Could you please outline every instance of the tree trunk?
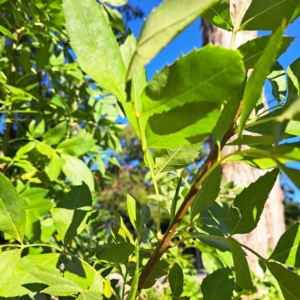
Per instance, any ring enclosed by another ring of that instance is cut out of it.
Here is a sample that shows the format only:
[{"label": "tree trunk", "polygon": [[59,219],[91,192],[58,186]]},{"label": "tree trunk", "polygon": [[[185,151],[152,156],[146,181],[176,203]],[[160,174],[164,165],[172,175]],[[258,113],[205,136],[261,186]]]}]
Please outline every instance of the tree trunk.
[{"label": "tree trunk", "polygon": [[[273,189],[270,194],[263,213],[256,229],[248,234],[234,236],[242,243],[253,249],[266,258],[268,248],[274,248],[279,238],[285,230],[284,218],[283,193],[280,187],[278,178],[277,181]],[[222,165],[223,178],[224,178],[228,181],[233,181],[236,185],[245,187],[265,173],[264,171],[250,167],[250,166],[243,163],[237,163],[229,162]],[[215,27],[203,20],[201,25],[203,45],[209,44],[218,44],[228,48],[232,33]],[[237,34],[234,45],[235,48],[249,40],[257,37],[257,32],[253,31],[242,31]],[[251,269],[256,275],[260,276],[262,272],[261,268],[259,267],[257,258],[253,254],[248,252],[247,257]],[[242,0],[231,0],[231,16],[232,14],[233,24],[241,6]],[[225,155],[227,153],[234,151],[234,146],[226,146],[221,154]]]}]

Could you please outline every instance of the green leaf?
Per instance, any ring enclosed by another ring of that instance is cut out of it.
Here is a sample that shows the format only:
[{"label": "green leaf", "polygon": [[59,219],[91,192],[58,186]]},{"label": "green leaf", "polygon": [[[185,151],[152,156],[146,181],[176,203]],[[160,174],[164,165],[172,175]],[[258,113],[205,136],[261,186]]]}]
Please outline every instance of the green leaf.
[{"label": "green leaf", "polygon": [[292,103],[300,97],[300,58],[298,58],[287,68],[288,82],[288,97],[286,102],[285,107],[289,107]]},{"label": "green leaf", "polygon": [[[249,135],[244,135],[243,134],[242,139],[241,143],[239,139],[235,139],[235,140],[225,145],[241,145],[239,144],[251,146],[268,145],[272,145],[275,143],[275,139],[274,135],[257,136]],[[286,135],[283,137],[288,137],[288,135]]]},{"label": "green leaf", "polygon": [[96,141],[89,136],[84,136],[86,137],[74,137],[70,139],[67,139],[61,142],[56,148],[59,153],[74,156],[80,156],[88,152],[95,145]]},{"label": "green leaf", "polygon": [[300,170],[299,170],[292,168],[287,167],[283,165],[280,165],[279,167],[295,185],[299,190],[300,188]]},{"label": "green leaf", "polygon": [[236,197],[232,205],[231,210],[231,234],[244,233],[248,233],[252,231],[257,225],[260,219],[265,204],[278,176],[278,169],[274,169],[274,170],[265,174],[252,183],[246,188],[238,195]]},{"label": "green leaf", "polygon": [[218,196],[219,194],[221,179],[221,170],[220,166],[217,166],[211,173],[205,181],[193,200],[191,207],[191,219],[194,219],[195,216],[200,213],[205,209],[211,206]]},{"label": "green leaf", "polygon": [[179,193],[181,185],[182,179],[182,177],[179,177],[178,180],[174,196],[172,200],[171,207],[170,215],[171,219],[170,221],[172,221],[173,220],[175,215],[177,211],[177,202],[179,199]]},{"label": "green leaf", "polygon": [[62,165],[60,156],[55,152],[52,155],[50,162],[45,168],[45,171],[51,181],[56,181],[59,176],[61,172]]},{"label": "green leaf", "polygon": [[277,101],[280,102],[280,101],[285,99],[287,92],[287,87],[286,74],[281,65],[280,65],[277,61],[273,67],[271,72],[267,77],[270,82],[272,86],[272,94]]},{"label": "green leaf", "polygon": [[183,145],[178,147],[166,149],[161,149],[156,151],[155,154],[156,176],[162,172],[177,170],[185,167],[192,163],[198,155],[202,146],[202,143],[195,143],[197,144]]},{"label": "green leaf", "polygon": [[41,218],[39,217],[44,217],[50,210],[52,208],[53,204],[51,201],[44,199],[37,199],[33,200],[27,200],[26,203],[26,215],[32,223],[39,220]]},{"label": "green leaf", "polygon": [[294,121],[291,120],[288,124],[285,130],[285,133],[291,135],[299,136],[300,134],[300,122]]},{"label": "green leaf", "polygon": [[126,299],[127,300],[135,300],[137,295],[138,290],[139,276],[139,264],[140,266],[139,259],[139,243],[137,242],[135,246],[135,256],[136,262],[135,266],[134,275],[132,280],[131,287],[130,291]]},{"label": "green leaf", "polygon": [[148,18],[144,23],[138,39],[137,47],[135,51],[127,74],[127,78],[130,79],[134,73],[142,68],[162,49],[176,36],[202,13],[215,3],[218,1],[214,0],[205,0],[199,1],[187,0],[183,2],[180,0],[165,0],[161,5],[152,11]]},{"label": "green leaf", "polygon": [[49,191],[49,190],[42,188],[27,188],[29,189],[25,189],[20,195],[26,200],[34,200],[46,197]]},{"label": "green leaf", "polygon": [[130,221],[132,225],[135,229],[139,229],[140,228],[141,218],[137,201],[131,196],[132,195],[127,194],[127,211]]},{"label": "green leaf", "polygon": [[269,270],[278,282],[283,295],[285,300],[297,300],[299,299],[300,287],[300,276],[293,272],[289,271],[285,268],[282,266],[278,264],[273,262],[268,262],[267,266]]},{"label": "green leaf", "polygon": [[121,6],[125,5],[128,1],[129,0],[102,0],[102,2],[115,6]]},{"label": "green leaf", "polygon": [[46,157],[51,158],[53,155],[55,150],[50,146],[42,142],[38,142],[37,141],[36,146],[37,151],[43,155],[48,156]]},{"label": "green leaf", "polygon": [[240,89],[244,81],[245,73],[241,57],[238,51],[226,49],[219,46],[212,46],[208,45],[202,49],[192,51],[187,55],[182,57],[173,64],[164,68],[164,69],[155,75],[153,79],[146,88],[142,96],[142,110],[141,115],[152,115],[156,113],[166,112],[177,107],[181,107],[188,103],[195,102],[215,104],[217,106],[230,100],[233,93]]},{"label": "green leaf", "polygon": [[80,300],[102,300],[102,293],[91,291],[83,291],[78,297],[77,299]]},{"label": "green leaf", "polygon": [[300,268],[300,224],[298,221],[286,231],[280,238],[273,252],[269,258],[269,260],[275,260],[284,264],[290,267],[295,267]]},{"label": "green leaf", "polygon": [[221,268],[206,276],[203,280],[202,285],[201,283],[201,288],[203,295],[203,300],[230,300],[232,296],[234,288],[234,281],[232,271],[228,268]]},{"label": "green leaf", "polygon": [[65,135],[67,130],[67,122],[65,121],[63,121],[45,133],[43,140],[43,142],[49,144],[54,145],[58,144]]},{"label": "green leaf", "polygon": [[184,279],[182,270],[179,264],[177,263],[176,262],[170,270],[168,275],[168,279],[173,297],[180,297],[183,291],[183,283],[184,283],[183,279]]},{"label": "green leaf", "polygon": [[23,250],[20,249],[16,250],[12,250],[4,251],[0,253],[0,296],[1,294],[1,290],[6,281],[10,276],[13,272],[17,263],[18,263],[21,257],[21,253],[22,251]]},{"label": "green leaf", "polygon": [[89,168],[85,165],[83,161],[75,157],[63,154],[62,157],[62,169],[67,178],[71,181],[73,185],[77,185],[82,183],[83,180],[87,185],[88,185],[90,190],[94,192],[94,179],[92,173]]},{"label": "green leaf", "polygon": [[15,189],[5,176],[0,173],[0,230],[14,237],[18,241],[22,244],[24,233],[26,220],[25,203],[21,197],[18,194]]},{"label": "green leaf", "polygon": [[15,40],[14,36],[13,35],[9,30],[4,27],[0,25],[0,31],[3,35],[7,36],[12,39]]},{"label": "green leaf", "polygon": [[227,236],[230,232],[230,230],[231,224],[230,226],[231,218],[231,211],[229,207],[226,203],[215,201],[210,207],[201,212],[200,217],[200,219],[204,224],[211,225],[219,229],[223,234]]},{"label": "green leaf", "polygon": [[66,194],[62,200],[58,202],[57,207],[53,209],[52,215],[54,224],[58,232],[59,237],[63,242],[65,246],[77,235],[84,230],[87,224],[91,211],[92,200],[90,191],[87,185],[83,182],[81,186],[74,186],[69,193]]},{"label": "green leaf", "polygon": [[230,237],[229,236],[228,241],[228,242],[230,246],[233,258],[234,264],[234,268],[236,275],[236,281],[239,286],[245,290],[249,290],[254,291],[254,287],[252,281],[248,264],[246,259],[245,254],[239,243],[234,239]]},{"label": "green leaf", "polygon": [[124,102],[126,98],[124,89],[125,87],[125,74],[126,70],[122,59],[117,41],[113,33],[106,20],[102,5],[97,4],[96,1],[63,0],[63,8],[66,21],[66,25],[69,36],[71,40],[72,47],[78,59],[80,65],[86,73],[92,77],[100,86],[115,94],[119,101]]},{"label": "green leaf", "polygon": [[[238,51],[239,50],[243,57],[244,64],[246,69],[251,69],[255,67],[265,50],[271,38],[271,36],[262,36],[255,39],[250,40],[240,46],[239,45]],[[283,36],[282,39],[281,43],[278,45],[279,49],[277,54],[277,58],[286,51],[289,46],[294,39],[295,38],[291,37]],[[275,67],[280,64],[276,62]]]},{"label": "green leaf", "polygon": [[282,35],[285,28],[285,26],[283,23],[280,28],[272,35],[264,52],[261,56],[254,70],[247,81],[244,93],[243,100],[243,108],[240,119],[238,131],[240,138],[245,124],[249,117],[251,112],[255,106],[257,101],[261,95],[265,80],[266,76],[268,75],[273,64],[275,63],[280,44],[282,39]]},{"label": "green leaf", "polygon": [[36,142],[32,141],[29,142],[25,145],[18,149],[17,153],[16,154],[16,158],[22,158],[23,155],[27,153],[34,149],[36,145]]},{"label": "green leaf", "polygon": [[291,21],[296,11],[299,12],[300,6],[299,2],[296,0],[263,0],[265,1],[257,0],[253,0],[250,5],[245,14],[242,20],[240,29],[245,30],[276,30],[280,25],[283,19],[287,19],[287,24]]},{"label": "green leaf", "polygon": [[194,102],[195,103],[189,103],[181,107],[178,107],[166,112],[154,115],[149,118],[146,126],[145,133],[148,148],[173,148],[188,144],[196,144],[204,140],[212,131],[219,117],[220,111],[215,104],[207,102],[198,103]]},{"label": "green leaf", "polygon": [[105,261],[111,263],[121,263],[126,260],[128,259],[128,258],[133,252],[135,248],[132,244],[128,243],[122,243],[118,244],[115,244],[111,245],[96,255],[98,260],[101,261]]},{"label": "green leaf", "polygon": [[124,31],[124,22],[122,16],[122,15],[118,10],[110,8],[111,7],[105,6],[105,10],[107,13],[112,27],[122,32]]},{"label": "green leaf", "polygon": [[230,11],[230,0],[222,0],[217,3],[201,14],[201,18],[202,18],[207,21],[211,24],[217,27],[227,30],[232,30],[233,28]]},{"label": "green leaf", "polygon": [[[72,295],[77,294],[81,291],[80,287],[72,285],[73,284],[66,284],[60,283],[62,284],[56,284],[52,286],[46,288],[41,291],[41,293],[43,293],[55,296],[68,296]],[[39,273],[36,273],[36,275],[37,277]]]},{"label": "green leaf", "polygon": [[38,138],[42,136],[44,136],[43,135],[45,131],[45,123],[44,119],[40,119],[40,118],[38,119],[34,119],[30,122],[29,127],[29,131],[32,137],[34,138]]}]

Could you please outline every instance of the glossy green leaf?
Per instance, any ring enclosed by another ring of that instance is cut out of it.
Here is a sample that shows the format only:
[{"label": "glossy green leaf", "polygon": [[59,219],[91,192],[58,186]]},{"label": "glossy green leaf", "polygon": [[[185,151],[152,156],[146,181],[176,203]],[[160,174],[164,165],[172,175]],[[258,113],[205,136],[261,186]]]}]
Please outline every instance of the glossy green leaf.
[{"label": "glossy green leaf", "polygon": [[[260,58],[264,52],[270,40],[271,36],[262,36],[255,39],[250,40],[240,46],[239,45],[238,51],[239,50],[243,57],[244,64],[246,69],[251,69],[255,67]],[[277,54],[277,58],[286,51],[286,50],[294,39],[295,38],[291,37],[283,36],[282,39],[281,43],[279,45],[279,49]]]},{"label": "glossy green leaf", "polygon": [[67,178],[71,181],[73,185],[77,185],[82,183],[83,182],[84,182],[88,185],[90,190],[94,192],[94,179],[92,174],[89,168],[85,165],[83,161],[75,157],[63,154],[62,157],[62,169]]},{"label": "glossy green leaf", "polygon": [[15,189],[5,176],[0,173],[0,230],[14,237],[18,242],[22,243],[23,239],[26,220],[25,204],[24,200],[20,197]]},{"label": "glossy green leaf", "polygon": [[86,153],[95,145],[96,141],[92,138],[89,136],[85,136],[87,137],[75,137],[62,141],[56,148],[59,153],[74,156],[80,156]]},{"label": "glossy green leaf", "polygon": [[213,226],[219,229],[224,235],[228,235],[230,233],[230,229],[231,225],[230,226],[231,218],[231,212],[230,208],[226,203],[220,202],[215,201],[210,207],[201,212],[200,217],[200,221],[201,221],[205,224]]},{"label": "glossy green leaf", "polygon": [[63,199],[58,202],[57,206],[53,210],[52,217],[53,215],[53,221],[56,228],[59,236],[65,245],[67,244],[86,227],[91,211],[92,200],[90,191],[87,185],[83,182],[81,186],[74,186],[71,191],[66,194]]},{"label": "glossy green leaf", "polygon": [[209,45],[200,50],[195,50],[177,60],[174,64],[166,67],[161,71],[155,75],[153,79],[146,88],[142,96],[142,110],[141,115],[152,115],[156,113],[166,112],[177,107],[193,102],[208,103],[219,105],[228,101],[237,90],[240,90],[241,86],[244,81],[245,73],[241,57],[238,51],[226,49],[219,46],[211,46]]},{"label": "glossy green leaf", "polygon": [[172,171],[180,169],[185,167],[192,163],[199,153],[203,143],[195,143],[197,144],[183,145],[178,147],[166,149],[161,149],[156,151],[155,154],[156,176],[162,172]]},{"label": "glossy green leaf", "polygon": [[177,147],[188,144],[196,144],[204,140],[213,130],[219,117],[220,111],[215,104],[207,102],[198,103],[194,102],[195,103],[189,103],[181,107],[178,107],[163,113],[153,115],[149,118],[146,126],[145,133],[148,148],[164,148],[164,149]]},{"label": "glossy green leaf", "polygon": [[290,168],[283,165],[280,165],[280,168],[287,176],[295,185],[299,190],[300,188],[300,170],[298,169]]},{"label": "glossy green leaf", "polygon": [[207,178],[193,200],[191,207],[191,217],[193,220],[195,216],[200,213],[205,209],[211,206],[218,196],[219,194],[221,179],[221,169],[218,165]]},{"label": "glossy green leaf", "polygon": [[267,266],[269,270],[278,282],[279,285],[285,300],[297,300],[299,299],[300,287],[300,276],[293,272],[288,270],[284,267],[283,266],[273,262],[268,262]]},{"label": "glossy green leaf", "polygon": [[4,27],[0,25],[0,31],[3,35],[7,36],[12,39],[15,40],[14,36],[13,35],[9,30]]},{"label": "glossy green leaf", "polygon": [[269,258],[271,260],[275,260],[284,264],[290,267],[295,267],[300,268],[300,224],[298,221],[288,229],[280,238],[274,250]]},{"label": "glossy green leaf", "polygon": [[125,74],[126,70],[121,56],[118,44],[113,33],[106,20],[102,5],[97,4],[97,2],[90,0],[86,1],[76,0],[63,0],[63,8],[66,21],[66,25],[69,36],[71,40],[72,47],[78,59],[80,65],[86,73],[92,77],[100,86],[115,94],[119,101],[124,102],[126,97],[124,92],[125,80]]},{"label": "glossy green leaf", "polygon": [[289,107],[294,101],[300,97],[300,58],[298,58],[287,68],[288,82],[288,96],[287,101],[285,105],[285,107]]},{"label": "glossy green leaf", "polygon": [[272,68],[271,72],[267,77],[270,82],[272,86],[272,94],[277,101],[280,102],[280,101],[285,99],[287,92],[287,85],[286,74],[281,65],[277,62],[276,62],[274,66]]},{"label": "glossy green leaf", "polygon": [[135,229],[140,228],[141,218],[139,209],[137,201],[131,196],[132,195],[127,194],[127,211],[130,221],[132,225]]},{"label": "glossy green leaf", "polygon": [[298,14],[300,9],[300,3],[296,0],[263,0],[265,1],[257,0],[253,0],[250,5],[245,14],[242,20],[241,25],[242,30],[276,30],[280,25],[284,18],[289,23],[297,10]]},{"label": "glossy green leaf", "polygon": [[65,135],[67,130],[67,122],[65,121],[63,121],[45,133],[43,140],[45,143],[49,144],[54,145],[58,144]]},{"label": "glossy green leaf", "polygon": [[234,287],[234,281],[232,271],[228,268],[221,268],[206,276],[203,280],[202,285],[201,283],[201,288],[203,295],[203,300],[230,300],[232,296]]},{"label": "glossy green leaf", "polygon": [[138,41],[127,75],[128,79],[131,79],[133,74],[142,68],[162,49],[177,35],[203,12],[218,1],[214,0],[205,0],[199,1],[187,0],[183,2],[180,0],[165,0],[161,5],[153,10],[143,25]]},{"label": "glossy green leaf", "polygon": [[245,254],[240,244],[234,239],[230,237],[229,236],[228,241],[228,242],[230,246],[233,258],[234,264],[234,268],[236,276],[236,281],[239,286],[245,290],[254,291],[254,287],[252,281],[250,273],[250,270],[246,259]]},{"label": "glossy green leaf", "polygon": [[230,9],[230,0],[222,0],[217,3],[201,14],[201,18],[202,18],[215,26],[226,30],[230,30],[233,29],[233,26],[231,18]]},{"label": "glossy green leaf", "polygon": [[77,299],[80,300],[102,300],[102,293],[91,291],[83,291],[78,297]]},{"label": "glossy green leaf", "polygon": [[45,171],[51,181],[56,181],[59,176],[61,172],[62,165],[60,156],[55,152],[54,152],[50,160],[49,164],[45,167]]},{"label": "glossy green leaf", "polygon": [[243,108],[240,119],[239,127],[238,130],[239,136],[240,138],[245,124],[262,92],[266,76],[268,75],[273,64],[275,63],[277,55],[282,39],[282,35],[285,28],[283,23],[280,28],[272,35],[264,52],[261,56],[246,84],[243,99]]},{"label": "glossy green leaf", "polygon": [[172,294],[175,297],[180,297],[183,291],[184,278],[182,269],[178,263],[175,263],[171,269],[170,270],[168,275],[168,279],[170,286]]},{"label": "glossy green leaf", "polygon": [[105,261],[111,263],[120,263],[126,260],[133,252],[135,248],[132,244],[128,243],[121,243],[119,244],[113,244],[106,248],[98,254],[97,255],[97,259],[100,261]]},{"label": "glossy green leaf", "polygon": [[278,169],[274,169],[274,170],[265,174],[260,177],[254,182],[244,189],[240,194],[236,196],[231,208],[231,234],[244,233],[248,233],[252,231],[257,225],[260,219],[265,204],[278,176]]}]

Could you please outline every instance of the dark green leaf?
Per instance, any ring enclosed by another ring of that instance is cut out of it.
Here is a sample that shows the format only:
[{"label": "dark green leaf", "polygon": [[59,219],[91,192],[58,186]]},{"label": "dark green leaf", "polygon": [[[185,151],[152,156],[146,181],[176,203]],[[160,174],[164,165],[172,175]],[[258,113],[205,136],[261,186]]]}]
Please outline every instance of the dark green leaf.
[{"label": "dark green leaf", "polygon": [[110,22],[112,27],[122,32],[124,31],[124,24],[123,20],[122,15],[118,10],[110,8],[111,7],[105,6],[105,9],[109,17]]},{"label": "dark green leaf", "polygon": [[233,26],[231,18],[230,9],[230,0],[221,0],[203,13],[201,15],[202,18],[217,27],[218,27],[222,28],[226,30],[230,30],[233,29]]},{"label": "dark green leaf", "polygon": [[25,204],[24,200],[20,197],[15,189],[5,176],[0,173],[0,230],[14,237],[18,241],[22,244],[24,234],[26,219]]},{"label": "dark green leaf", "polygon": [[92,207],[91,208],[92,202],[91,194],[87,185],[83,182],[81,186],[74,186],[57,205],[52,214],[53,216],[53,221],[56,228],[59,236],[65,245],[67,244],[86,227],[88,219],[90,215]]},{"label": "dark green leaf", "polygon": [[265,1],[257,0],[253,0],[250,5],[245,14],[242,20],[241,27],[244,30],[276,30],[280,25],[283,19],[286,19],[289,24],[295,14],[299,13],[300,5],[297,0],[263,0]]},{"label": "dark green leaf", "polygon": [[246,259],[245,254],[239,243],[234,239],[230,237],[229,236],[228,241],[228,242],[230,246],[233,258],[234,264],[234,268],[236,275],[236,281],[239,286],[245,290],[249,290],[253,291],[254,287],[252,281],[248,264]]},{"label": "dark green leaf", "polygon": [[281,290],[283,294],[285,300],[299,300],[300,286],[300,276],[293,272],[289,271],[281,265],[278,264],[273,262],[268,262],[267,266],[269,270],[278,282]]},{"label": "dark green leaf", "polygon": [[168,275],[168,279],[170,286],[172,294],[175,297],[180,297],[183,291],[183,282],[184,284],[183,277],[183,273],[181,268],[179,264],[175,263],[171,269],[170,270]]},{"label": "dark green leaf", "polygon": [[295,185],[299,190],[300,188],[300,170],[299,170],[292,168],[287,167],[283,165],[280,165],[280,168],[287,176]]},{"label": "dark green leaf", "polygon": [[126,260],[133,252],[135,248],[132,244],[126,243],[121,243],[119,244],[113,244],[106,248],[98,254],[97,255],[97,259],[100,261],[105,261],[111,263],[120,263]]},{"label": "dark green leaf", "polygon": [[134,73],[142,68],[162,49],[177,35],[203,12],[209,8],[212,5],[218,1],[214,0],[203,0],[201,1],[187,0],[183,2],[180,0],[165,0],[160,6],[153,10],[143,25],[138,41],[137,46],[130,65],[127,76],[129,80]]},{"label": "dark green leaf", "polygon": [[300,58],[298,58],[287,68],[288,82],[288,97],[286,102],[285,107],[289,107],[292,103],[300,97]]},{"label": "dark green leaf", "polygon": [[191,217],[193,220],[195,216],[200,213],[205,209],[211,206],[218,196],[220,188],[221,176],[221,170],[220,166],[217,166],[212,172],[205,181],[196,196],[192,203],[191,208]]},{"label": "dark green leaf", "polygon": [[232,205],[231,210],[231,234],[244,233],[248,233],[252,231],[257,225],[259,221],[266,202],[268,198],[268,196],[274,185],[278,175],[278,169],[274,169],[273,171],[269,172],[262,176],[252,183],[246,188],[238,195],[236,197]]},{"label": "dark green leaf", "polygon": [[178,182],[176,188],[175,194],[172,200],[171,209],[170,213],[171,221],[172,221],[177,211],[177,202],[179,198],[179,193],[181,185],[182,179],[182,177],[179,177]]},{"label": "dark green leaf", "polygon": [[215,271],[211,274],[207,275],[204,279],[201,285],[201,289],[203,294],[203,300],[230,300],[232,296],[234,287],[234,281],[232,271],[228,268],[223,268]]},{"label": "dark green leaf", "polygon": [[[239,140],[240,139],[237,139],[227,144],[228,145],[240,145],[240,144],[244,145],[253,146],[268,145],[272,145],[275,143],[275,139],[274,135],[267,136],[269,135],[262,136],[244,135],[243,134],[241,144]],[[288,135],[283,136],[286,137],[288,137]]]},{"label": "dark green leaf", "polygon": [[277,55],[282,40],[282,36],[285,26],[283,23],[280,28],[274,33],[270,39],[264,52],[261,56],[246,84],[243,99],[243,109],[241,114],[238,132],[240,138],[242,133],[244,126],[249,117],[251,112],[255,106],[258,99],[260,98],[266,77],[269,73],[272,66],[275,63]]},{"label": "dark green leaf", "polygon": [[125,83],[125,73],[126,71],[115,36],[109,26],[104,14],[102,5],[97,4],[97,1],[63,0],[63,7],[64,13],[66,20],[68,33],[70,37],[73,50],[78,58],[79,63],[85,72],[93,78],[101,86],[117,96],[118,100],[124,102],[126,98],[124,89]]},{"label": "dark green leaf", "polygon": [[291,267],[295,267],[299,268],[300,266],[300,223],[298,222],[297,222],[286,231],[280,238],[274,250],[269,259],[275,260],[284,264]]},{"label": "dark green leaf", "polygon": [[58,144],[65,135],[67,130],[67,123],[68,122],[64,121],[60,123],[53,128],[46,132],[44,136],[43,141],[48,144],[54,145]]}]

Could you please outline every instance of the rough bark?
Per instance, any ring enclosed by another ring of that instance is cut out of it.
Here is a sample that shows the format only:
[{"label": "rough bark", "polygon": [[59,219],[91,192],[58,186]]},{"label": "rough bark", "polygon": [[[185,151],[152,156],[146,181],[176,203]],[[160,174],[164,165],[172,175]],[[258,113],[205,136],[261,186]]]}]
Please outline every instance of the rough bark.
[{"label": "rough bark", "polygon": [[[285,229],[284,220],[283,194],[278,179],[275,185],[269,196],[257,228],[250,233],[245,235],[236,235],[235,237],[242,243],[253,249],[262,255],[266,257],[268,248],[274,248],[279,238]],[[250,167],[250,166],[243,163],[230,163],[223,164],[223,177],[228,181],[233,181],[236,185],[245,187],[265,173],[264,171]],[[211,44],[218,44],[224,47],[229,47],[231,36],[231,32],[226,31],[215,27],[203,20],[201,28],[202,32],[202,39],[203,45],[210,43]],[[235,48],[249,40],[256,38],[258,32],[252,31],[244,31],[238,33],[235,40],[234,47]],[[261,275],[261,269],[258,264],[257,258],[249,252],[247,257],[250,267],[256,275]],[[242,1],[240,0],[231,0],[231,11],[233,23],[240,9]],[[228,147],[228,146],[224,148],[222,153],[225,154],[234,151],[234,146]]]}]

